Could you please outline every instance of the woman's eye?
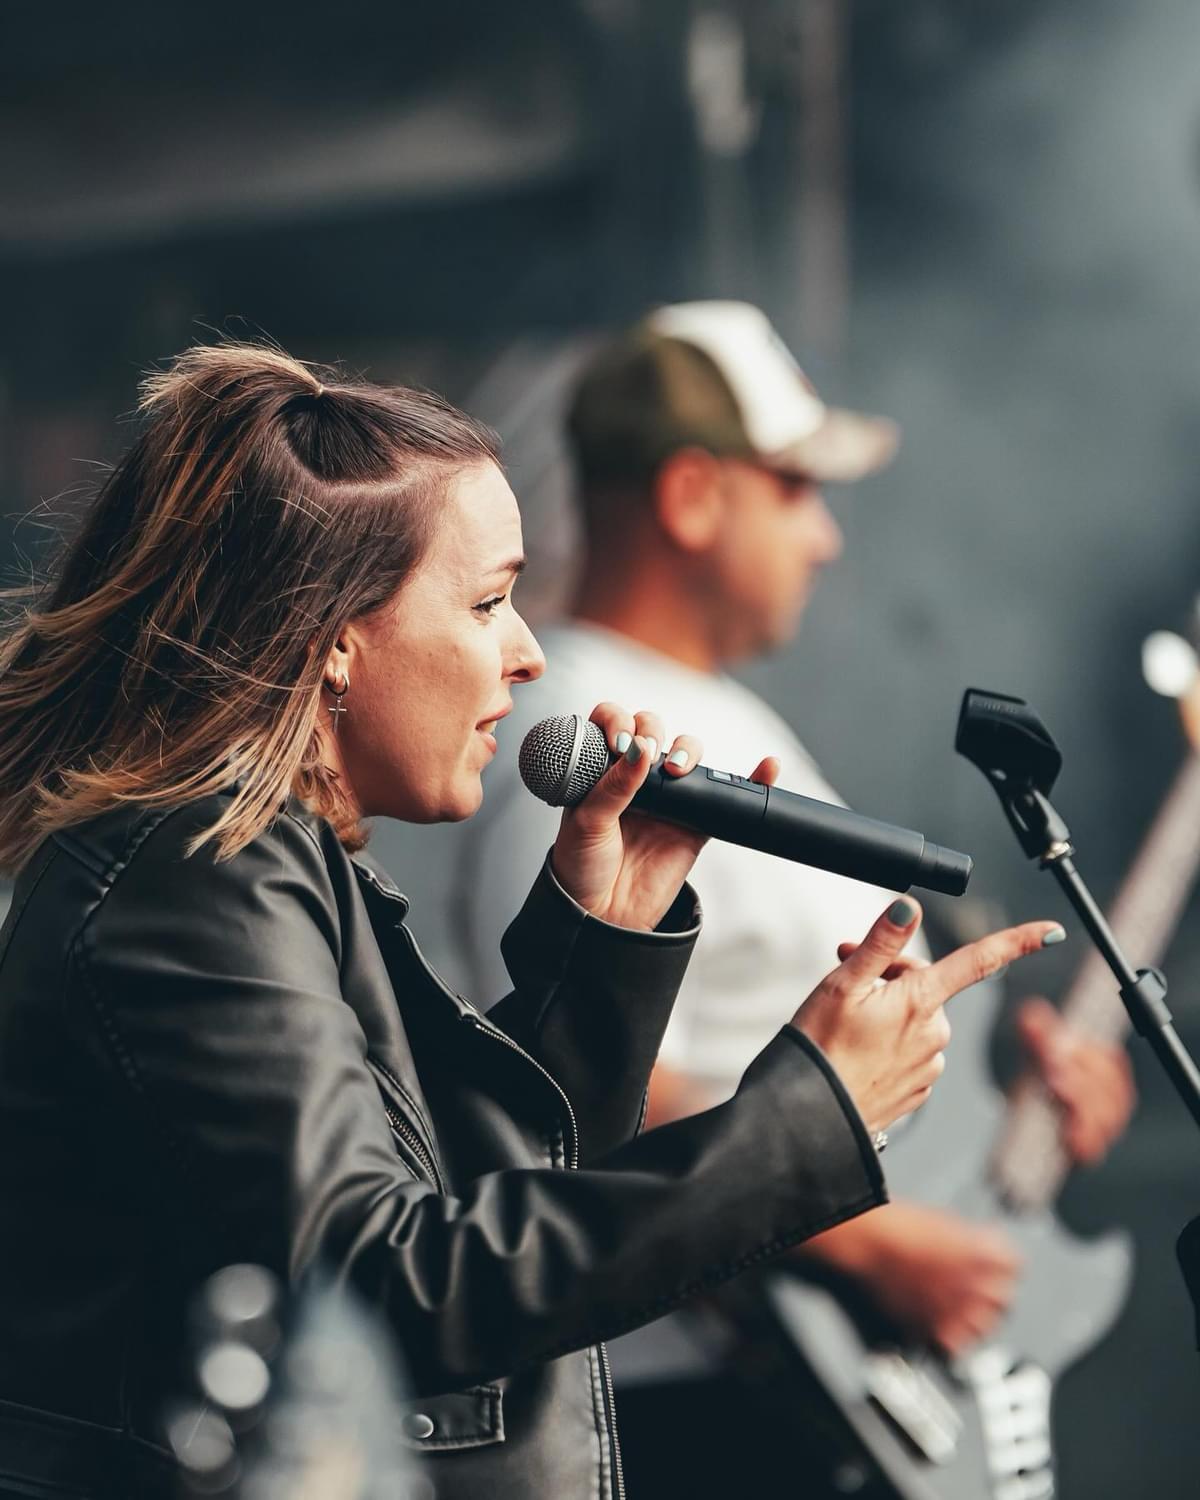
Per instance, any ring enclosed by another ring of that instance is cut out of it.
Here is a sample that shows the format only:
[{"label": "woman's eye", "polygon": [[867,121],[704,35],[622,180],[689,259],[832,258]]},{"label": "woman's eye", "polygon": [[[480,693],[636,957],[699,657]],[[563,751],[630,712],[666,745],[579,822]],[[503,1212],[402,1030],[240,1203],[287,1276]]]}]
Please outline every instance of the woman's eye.
[{"label": "woman's eye", "polygon": [[506,595],[500,595],[480,602],[473,607],[475,611],[484,615],[488,615],[492,613],[505,601]]}]

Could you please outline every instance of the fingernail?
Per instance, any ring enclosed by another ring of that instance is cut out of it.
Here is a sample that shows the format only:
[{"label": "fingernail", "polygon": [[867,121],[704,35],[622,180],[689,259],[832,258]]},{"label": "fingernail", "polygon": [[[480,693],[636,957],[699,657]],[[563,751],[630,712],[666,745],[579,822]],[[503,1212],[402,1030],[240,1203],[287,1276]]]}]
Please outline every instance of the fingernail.
[{"label": "fingernail", "polygon": [[617,754],[625,754],[628,750],[632,742],[632,735],[626,731],[622,731],[617,736],[615,742],[615,749]]},{"label": "fingernail", "polygon": [[647,754],[652,762],[656,758],[658,751],[657,742],[652,738],[647,738],[646,743]]},{"label": "fingernail", "polygon": [[912,902],[900,897],[892,904],[887,913],[888,919],[892,924],[900,928],[906,927],[912,923],[916,915],[916,909]]},{"label": "fingernail", "polygon": [[688,752],[683,749],[678,749],[671,754],[668,758],[668,764],[679,767],[684,766],[688,764]]},{"label": "fingernail", "polygon": [[643,751],[641,744],[635,739],[632,738],[624,755],[625,761],[631,765],[636,765],[642,757]]},{"label": "fingernail", "polygon": [[1056,945],[1066,940],[1067,934],[1063,927],[1060,926],[1053,928],[1044,935],[1040,946],[1045,947]]}]

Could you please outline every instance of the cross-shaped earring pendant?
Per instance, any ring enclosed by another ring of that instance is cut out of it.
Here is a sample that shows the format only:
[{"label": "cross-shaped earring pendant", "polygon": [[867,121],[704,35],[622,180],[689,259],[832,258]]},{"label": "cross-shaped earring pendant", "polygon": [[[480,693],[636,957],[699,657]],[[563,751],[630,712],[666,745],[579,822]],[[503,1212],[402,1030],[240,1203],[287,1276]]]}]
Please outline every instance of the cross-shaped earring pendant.
[{"label": "cross-shaped earring pendant", "polygon": [[328,709],[332,717],[332,731],[335,735],[338,731],[339,717],[347,712],[341,701],[350,688],[348,674],[341,672],[335,680],[341,687],[326,682],[326,687],[335,700],[333,704]]}]

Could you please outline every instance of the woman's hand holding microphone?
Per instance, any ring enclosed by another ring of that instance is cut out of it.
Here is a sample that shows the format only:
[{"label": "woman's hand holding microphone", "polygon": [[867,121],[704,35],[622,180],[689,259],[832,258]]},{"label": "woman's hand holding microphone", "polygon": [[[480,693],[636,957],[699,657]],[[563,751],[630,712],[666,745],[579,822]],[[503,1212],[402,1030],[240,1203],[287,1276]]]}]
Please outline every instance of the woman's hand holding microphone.
[{"label": "woman's hand holding microphone", "polygon": [[[904,896],[891,904],[860,944],[843,944],[838,951],[841,962],[803,1004],[791,1021],[822,1049],[846,1086],[870,1132],[877,1133],[924,1102],[943,1069],[950,1029],[942,1007],[949,998],[1022,956],[1061,939],[1061,926],[1051,921],[1032,922],[997,932],[953,952],[932,965],[902,955],[919,926],[921,911],[916,901]],[[665,747],[662,720],[652,712],[631,713],[612,703],[602,703],[589,716],[603,731],[616,761],[577,807],[565,809],[551,858],[556,877],[570,897],[595,916],[616,925],[652,931],[669,910],[705,841],[704,836],[633,811],[630,804],[664,748],[666,774],[684,776],[702,759],[699,740],[684,734]],[[767,757],[749,778],[771,786],[778,776],[778,762]]]},{"label": "woman's hand holding microphone", "polygon": [[646,780],[659,752],[663,750],[666,775],[683,776],[699,762],[703,750],[698,739],[683,734],[666,746],[662,720],[652,712],[631,713],[612,703],[601,703],[589,717],[603,731],[611,753],[619,757],[577,806],[565,809],[551,858],[556,878],[577,903],[602,920],[622,926],[653,931],[670,908],[706,840],[703,835],[643,815],[629,806]]}]

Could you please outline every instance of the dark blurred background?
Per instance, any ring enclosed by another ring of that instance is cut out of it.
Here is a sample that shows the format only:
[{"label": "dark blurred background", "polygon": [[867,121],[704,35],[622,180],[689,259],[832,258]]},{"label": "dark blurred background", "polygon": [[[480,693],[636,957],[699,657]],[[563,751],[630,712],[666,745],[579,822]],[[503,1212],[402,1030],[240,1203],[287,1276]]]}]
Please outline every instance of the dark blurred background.
[{"label": "dark blurred background", "polygon": [[[850,802],[975,853],[974,895],[1015,917],[1062,913],[1056,891],[1021,858],[982,779],[951,752],[958,697],[968,683],[1022,694],[1040,707],[1067,754],[1059,799],[1096,892],[1110,898],[1185,749],[1174,708],[1142,684],[1139,646],[1157,626],[1188,630],[1200,573],[1200,283],[1200,9],[1193,0],[742,0],[523,0],[517,7],[446,0],[437,8],[296,0],[182,9],[135,0],[99,9],[69,0],[55,7],[5,7],[0,39],[0,543],[16,575],[126,437],[139,372],[197,338],[268,335],[299,356],[438,387],[503,430],[534,563],[523,600],[534,621],[562,599],[574,542],[568,475],[553,431],[564,382],[590,340],[656,301],[731,295],[760,302],[829,395],[900,419],[906,444],[888,476],[835,502],[849,546],[820,589],[797,646],[747,674],[793,722]],[[1063,1496],[1194,1495],[1200,1464],[1200,1385],[1187,1306],[1171,1254],[1173,1231],[1200,1206],[1200,1141],[1150,1059],[1139,1055],[1142,1113],[1107,1165],[1070,1187],[1064,1210],[1079,1228],[1123,1220],[1139,1237],[1138,1287],[1114,1339],[1065,1380],[1058,1406]],[[380,828],[375,846],[402,881],[419,868],[427,946],[455,977],[455,935],[436,908],[454,856],[452,831]],[[1194,904],[1167,961],[1181,1033],[1200,1052],[1200,940]],[[1066,981],[1083,945],[1079,933],[1039,971],[1050,992]]]}]

